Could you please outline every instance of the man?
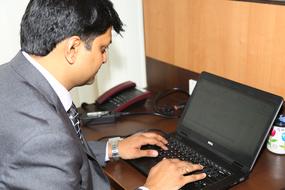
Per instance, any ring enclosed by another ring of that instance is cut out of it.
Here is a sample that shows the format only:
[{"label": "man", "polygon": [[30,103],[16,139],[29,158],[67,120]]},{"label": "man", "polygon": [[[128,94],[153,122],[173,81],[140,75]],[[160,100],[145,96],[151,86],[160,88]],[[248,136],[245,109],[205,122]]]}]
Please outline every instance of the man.
[{"label": "man", "polygon": [[[157,156],[157,152],[153,150],[140,150],[141,145],[152,144],[167,150],[167,141],[162,137],[153,133],[139,133],[122,140],[106,144],[99,142],[86,142],[76,121],[76,115],[70,114],[75,111],[69,92],[74,87],[91,83],[100,67],[106,60],[106,51],[112,40],[111,32],[113,28],[118,33],[123,32],[122,23],[112,4],[109,0],[30,0],[21,23],[21,51],[8,63],[0,66],[0,104],[1,108],[0,123],[0,189],[49,189],[53,190],[90,189],[101,190],[110,189],[109,183],[101,168],[108,160],[118,156],[123,159],[130,159],[145,156]],[[185,173],[202,169],[201,165],[195,165],[175,159],[164,159],[151,170],[146,182],[140,189],[156,190],[161,189],[178,189],[187,183],[204,178],[206,174],[199,174],[184,176]]]}]

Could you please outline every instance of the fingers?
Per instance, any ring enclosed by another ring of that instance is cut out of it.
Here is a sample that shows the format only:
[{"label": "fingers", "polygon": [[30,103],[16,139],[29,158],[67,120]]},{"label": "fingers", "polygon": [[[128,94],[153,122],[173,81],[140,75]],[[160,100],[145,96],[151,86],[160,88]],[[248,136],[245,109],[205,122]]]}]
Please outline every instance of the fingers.
[{"label": "fingers", "polygon": [[203,168],[204,167],[198,164],[194,164],[176,159],[164,159],[161,161],[150,170],[147,180],[144,186],[149,188],[150,189],[179,189],[185,185],[185,184],[199,180],[200,180],[206,177],[206,174],[202,173],[200,174],[196,174],[185,176],[186,173],[190,173]]},{"label": "fingers", "polygon": [[200,180],[204,179],[206,176],[206,174],[205,173],[202,173],[198,174],[194,174],[187,176],[185,176],[182,178],[183,182],[183,186],[188,183],[189,183]]},{"label": "fingers", "polygon": [[178,159],[168,159],[170,162],[174,163],[179,170],[182,175],[198,170],[202,170],[204,167],[202,165],[198,164],[193,164],[190,162],[186,161],[182,161]]},{"label": "fingers", "polygon": [[179,167],[178,172],[180,173],[183,186],[188,183],[189,183],[203,179],[207,176],[206,175],[205,173],[200,173],[188,175],[184,175],[187,174],[188,174],[192,172],[198,171],[203,169],[203,166],[199,164],[192,164],[188,162],[177,162],[177,167]]},{"label": "fingers", "polygon": [[165,138],[160,135],[156,133],[150,132],[146,132],[141,134],[143,135],[150,138],[154,138],[158,140],[159,141],[163,142],[165,144],[169,143],[168,142]]},{"label": "fingers", "polygon": [[190,162],[186,161],[183,161],[176,159],[171,162],[177,162],[177,167],[181,168],[185,168],[185,167],[191,170],[191,172],[196,170],[200,170],[203,169],[203,166],[199,164],[194,164]]},{"label": "fingers", "polygon": [[182,175],[188,174],[194,171],[200,170],[204,169],[202,168],[204,167],[199,164],[188,164],[186,165],[185,165],[181,167],[179,167],[179,170]]},{"label": "fingers", "polygon": [[147,144],[156,145],[160,147],[164,150],[167,150],[168,149],[166,145],[168,142],[165,138],[158,134],[149,132],[145,132],[147,133],[140,133],[140,135],[143,139],[144,144]]},{"label": "fingers", "polygon": [[158,151],[154,150],[141,150],[138,152],[140,158],[141,157],[157,157],[158,155]]},{"label": "fingers", "polygon": [[201,170],[204,168],[202,165],[198,164],[193,164],[189,162],[185,161],[182,161],[178,159],[165,159],[162,161],[167,162],[168,162],[167,164],[169,167],[172,163],[176,169],[175,170],[181,177],[181,178],[183,185],[187,184],[188,183],[200,180],[205,178],[206,176],[206,174],[204,173],[200,173],[188,175],[187,176],[184,174],[189,174],[189,173]]},{"label": "fingers", "polygon": [[120,154],[121,158],[126,159],[132,159],[142,157],[154,157],[158,156],[158,152],[154,149],[150,150],[142,150],[141,147],[145,145],[155,145],[159,147],[164,150],[167,150],[166,143],[168,143],[167,140],[160,135],[152,132],[147,132],[145,133],[137,133],[121,141],[120,140],[119,146]]}]

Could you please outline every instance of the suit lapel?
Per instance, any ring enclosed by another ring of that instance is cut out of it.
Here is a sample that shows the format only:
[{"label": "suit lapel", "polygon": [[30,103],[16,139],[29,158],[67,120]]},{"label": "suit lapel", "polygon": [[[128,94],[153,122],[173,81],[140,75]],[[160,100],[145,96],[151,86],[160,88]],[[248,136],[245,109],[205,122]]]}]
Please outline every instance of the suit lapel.
[{"label": "suit lapel", "polygon": [[[17,52],[19,53],[11,60],[11,65],[14,70],[18,75],[22,77],[24,83],[26,83],[31,86],[37,91],[49,102],[51,106],[53,106],[55,110],[65,121],[69,126],[69,129],[72,130],[72,133],[76,139],[77,138],[76,134],[66,112],[60,100],[55,92],[48,82],[40,72],[25,58],[21,52]],[[98,175],[102,180],[96,179],[93,183],[102,187],[109,187],[109,183],[107,178],[103,172],[101,167],[97,161],[95,156],[85,139],[82,147],[88,158],[96,172],[92,175]],[[85,176],[90,179],[90,174],[89,176]],[[89,170],[90,169],[85,168],[85,170]],[[87,184],[91,183],[89,181]],[[78,141],[79,143],[79,138]]]},{"label": "suit lapel", "polygon": [[20,76],[23,78],[23,82],[27,83],[40,93],[56,110],[58,112],[62,111],[63,106],[58,97],[48,82],[40,72],[25,58],[21,52],[17,52],[19,53],[11,60],[11,65],[15,72]]}]

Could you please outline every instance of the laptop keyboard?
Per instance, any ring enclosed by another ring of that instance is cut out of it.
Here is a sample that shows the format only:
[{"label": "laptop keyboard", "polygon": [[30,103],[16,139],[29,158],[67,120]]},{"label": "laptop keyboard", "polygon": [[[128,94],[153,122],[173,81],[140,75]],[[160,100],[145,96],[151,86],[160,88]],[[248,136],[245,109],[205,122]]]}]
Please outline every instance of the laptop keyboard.
[{"label": "laptop keyboard", "polygon": [[208,185],[216,182],[232,174],[227,170],[222,167],[209,159],[195,151],[195,150],[174,138],[170,137],[168,140],[168,149],[167,151],[160,149],[159,152],[158,160],[160,160],[164,158],[177,158],[181,160],[188,161],[195,164],[200,164],[204,166],[203,172],[207,174],[207,176],[205,179],[191,183],[188,184],[181,189],[188,189],[192,188],[197,189],[202,189]]}]

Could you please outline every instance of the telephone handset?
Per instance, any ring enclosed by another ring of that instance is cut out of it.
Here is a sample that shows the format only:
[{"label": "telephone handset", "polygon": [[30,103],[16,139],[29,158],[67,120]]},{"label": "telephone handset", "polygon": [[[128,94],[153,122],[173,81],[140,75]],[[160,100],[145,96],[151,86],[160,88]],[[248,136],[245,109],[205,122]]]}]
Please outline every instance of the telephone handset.
[{"label": "telephone handset", "polygon": [[98,98],[95,103],[97,109],[105,111],[112,111],[119,112],[125,109],[135,103],[146,99],[152,95],[149,91],[141,89],[137,89],[135,83],[131,81],[126,81],[112,88],[100,96]]}]

